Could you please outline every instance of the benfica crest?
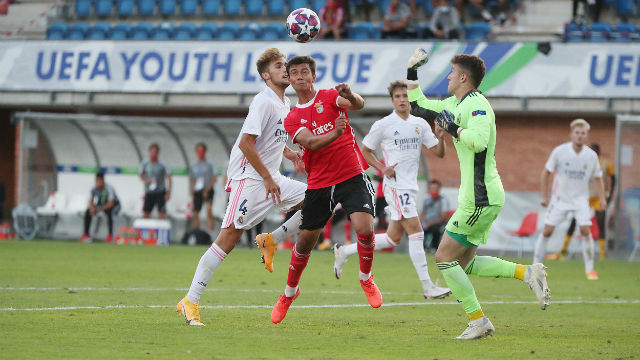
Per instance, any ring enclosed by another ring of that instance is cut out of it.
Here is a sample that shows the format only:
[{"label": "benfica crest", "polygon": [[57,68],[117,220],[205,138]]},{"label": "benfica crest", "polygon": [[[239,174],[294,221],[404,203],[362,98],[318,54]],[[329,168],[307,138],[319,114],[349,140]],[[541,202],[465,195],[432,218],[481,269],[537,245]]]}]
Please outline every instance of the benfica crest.
[{"label": "benfica crest", "polygon": [[321,100],[314,104],[314,106],[316,109],[317,113],[322,113],[324,109],[323,110],[323,105]]}]

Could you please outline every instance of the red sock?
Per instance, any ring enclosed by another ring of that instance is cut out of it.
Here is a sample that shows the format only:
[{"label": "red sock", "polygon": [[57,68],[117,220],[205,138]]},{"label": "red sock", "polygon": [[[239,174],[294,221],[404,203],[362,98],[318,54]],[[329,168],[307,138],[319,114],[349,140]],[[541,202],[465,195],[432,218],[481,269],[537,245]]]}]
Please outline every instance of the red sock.
[{"label": "red sock", "polygon": [[357,248],[359,257],[360,271],[365,274],[371,273],[374,252],[375,242],[375,235],[372,233],[368,235],[357,234]]},{"label": "red sock", "polygon": [[345,223],[344,227],[345,237],[346,242],[350,243],[351,241],[352,234],[351,233],[351,224],[349,220],[346,220]]},{"label": "red sock", "polygon": [[288,274],[287,285],[294,288],[298,285],[300,278],[307,264],[311,254],[301,254],[297,252],[295,245],[293,246],[289,270]]}]

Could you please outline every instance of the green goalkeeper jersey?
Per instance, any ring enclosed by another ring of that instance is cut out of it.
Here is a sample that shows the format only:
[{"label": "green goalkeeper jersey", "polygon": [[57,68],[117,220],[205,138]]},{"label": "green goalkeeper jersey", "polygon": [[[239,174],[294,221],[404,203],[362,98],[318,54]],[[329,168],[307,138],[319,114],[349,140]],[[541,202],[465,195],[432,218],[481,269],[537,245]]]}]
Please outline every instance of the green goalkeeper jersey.
[{"label": "green goalkeeper jersey", "polygon": [[408,91],[408,96],[412,106],[412,114],[427,119],[434,119],[437,114],[446,109],[455,114],[455,123],[465,130],[460,133],[460,139],[453,138],[460,164],[461,182],[458,199],[460,206],[465,205],[483,206],[492,205],[503,205],[505,200],[504,190],[497,169],[495,157],[496,135],[495,115],[487,99],[478,90],[473,90],[466,94],[459,102],[455,96],[440,100],[428,100],[419,87]]}]

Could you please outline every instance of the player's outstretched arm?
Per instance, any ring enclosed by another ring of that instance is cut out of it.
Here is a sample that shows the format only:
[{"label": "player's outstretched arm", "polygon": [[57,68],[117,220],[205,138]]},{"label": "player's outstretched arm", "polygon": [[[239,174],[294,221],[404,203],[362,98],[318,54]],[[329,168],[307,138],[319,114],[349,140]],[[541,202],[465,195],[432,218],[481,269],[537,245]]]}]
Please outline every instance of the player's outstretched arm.
[{"label": "player's outstretched arm", "polygon": [[335,121],[335,128],[331,131],[327,133],[319,135],[314,135],[308,128],[300,128],[300,129],[293,139],[293,141],[310,150],[318,150],[328,145],[338,138],[344,133],[347,123],[345,114],[341,114]]},{"label": "player's outstretched arm", "polygon": [[337,102],[339,107],[349,110],[358,110],[363,108],[365,104],[364,98],[358,94],[354,92],[350,89],[349,85],[345,83],[342,83],[335,86],[335,88],[338,92],[340,96]]}]

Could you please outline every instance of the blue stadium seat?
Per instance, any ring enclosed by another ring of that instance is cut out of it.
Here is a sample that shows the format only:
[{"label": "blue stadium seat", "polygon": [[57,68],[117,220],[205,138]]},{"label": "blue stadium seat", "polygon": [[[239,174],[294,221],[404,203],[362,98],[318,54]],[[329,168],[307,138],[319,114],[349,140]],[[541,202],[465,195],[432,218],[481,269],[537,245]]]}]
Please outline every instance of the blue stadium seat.
[{"label": "blue stadium seat", "polygon": [[125,17],[133,15],[135,4],[134,0],[118,0],[117,3],[117,12],[119,16]]},{"label": "blue stadium seat", "polygon": [[272,1],[267,1],[267,14],[272,15],[280,15],[284,14],[286,5],[284,0],[270,0]]},{"label": "blue stadium seat", "polygon": [[251,22],[246,24],[241,28],[239,29],[237,37],[240,40],[246,40],[250,41],[258,39],[259,35],[261,31],[261,25],[256,22]]},{"label": "blue stadium seat", "polygon": [[218,39],[221,40],[234,40],[238,35],[239,27],[238,23],[234,22],[225,22],[218,30]]},{"label": "blue stadium seat", "polygon": [[203,0],[202,5],[202,11],[204,15],[218,15],[220,12],[220,0]]},{"label": "blue stadium seat", "polygon": [[176,0],[159,0],[159,6],[161,15],[165,16],[174,15],[176,10]]},{"label": "blue stadium seat", "polygon": [[65,39],[67,31],[67,24],[65,23],[54,23],[48,28],[46,32],[47,38],[49,40],[58,40]]},{"label": "blue stadium seat", "polygon": [[216,24],[214,23],[202,23],[196,30],[195,35],[195,39],[198,40],[211,40],[216,38],[217,36],[218,28]]},{"label": "blue stadium seat", "polygon": [[110,16],[112,11],[113,5],[113,0],[96,0],[95,9],[96,15],[100,17],[103,17]]},{"label": "blue stadium seat", "polygon": [[319,16],[319,14],[321,10],[326,4],[327,0],[311,0],[311,9],[317,13]]},{"label": "blue stadium seat", "polygon": [[246,0],[246,14],[249,15],[258,15],[262,14],[263,2],[262,0]]},{"label": "blue stadium seat", "polygon": [[612,40],[618,42],[628,42],[632,41],[634,37],[637,37],[638,31],[637,27],[632,23],[618,23],[610,34]]},{"label": "blue stadium seat", "polygon": [[91,5],[92,1],[90,0],[76,0],[75,8],[75,12],[78,17],[85,17],[89,15],[91,11]]},{"label": "blue stadium seat", "polygon": [[375,30],[373,24],[369,22],[359,22],[349,27],[349,38],[356,40],[366,40],[373,39]]},{"label": "blue stadium seat", "polygon": [[129,38],[131,30],[131,25],[127,23],[121,23],[114,25],[111,29],[111,37],[110,35],[111,40],[125,40]]},{"label": "blue stadium seat", "polygon": [[380,0],[378,3],[379,11],[381,15],[382,13],[382,17],[384,17],[384,15],[387,11],[390,5],[391,1],[392,0]]},{"label": "blue stadium seat", "polygon": [[133,40],[146,40],[151,38],[153,31],[153,26],[151,23],[144,22],[140,23],[139,23],[133,27],[130,33],[130,38]]},{"label": "blue stadium seat", "polygon": [[174,34],[174,28],[172,24],[170,23],[163,23],[156,26],[153,30],[151,37],[152,40],[169,40],[173,38]]},{"label": "blue stadium seat", "polygon": [[180,4],[181,6],[181,13],[184,15],[195,15],[197,11],[198,1],[199,0],[181,0]]},{"label": "blue stadium seat", "polygon": [[484,22],[473,22],[466,30],[466,40],[477,41],[486,40],[489,38],[491,30],[488,24]]},{"label": "blue stadium seat", "polygon": [[110,38],[110,24],[105,22],[100,22],[102,23],[97,23],[92,26],[87,32],[86,38],[93,40],[102,40]]},{"label": "blue stadium seat", "polygon": [[285,27],[283,23],[268,23],[263,27],[260,35],[260,39],[265,40],[271,40],[271,41],[283,39],[287,38],[287,32]]},{"label": "blue stadium seat", "polygon": [[299,8],[307,8],[309,7],[308,2],[307,0],[291,0],[290,3],[290,10],[292,11]]},{"label": "blue stadium seat", "polygon": [[627,16],[633,15],[633,0],[617,0],[616,3],[616,12],[618,15]]},{"label": "blue stadium seat", "polygon": [[177,40],[190,40],[195,37],[196,30],[196,26],[192,23],[181,23],[176,29],[174,39]]},{"label": "blue stadium seat", "polygon": [[152,15],[154,14],[155,6],[155,1],[153,0],[138,0],[138,13],[141,15]]},{"label": "blue stadium seat", "polygon": [[608,23],[599,22],[592,24],[589,30],[589,39],[592,41],[608,41],[609,37],[609,33],[611,32],[611,25]]},{"label": "blue stadium seat", "polygon": [[582,25],[578,25],[574,23],[569,23],[566,27],[564,36],[567,41],[574,42],[580,42],[584,41],[584,37],[586,32],[586,26]]},{"label": "blue stadium seat", "polygon": [[67,35],[67,39],[72,40],[81,40],[85,38],[87,32],[89,27],[87,23],[85,22],[80,22],[74,24],[70,27]]},{"label": "blue stadium seat", "polygon": [[230,16],[236,16],[240,14],[241,2],[242,1],[236,0],[224,0],[224,14]]}]

